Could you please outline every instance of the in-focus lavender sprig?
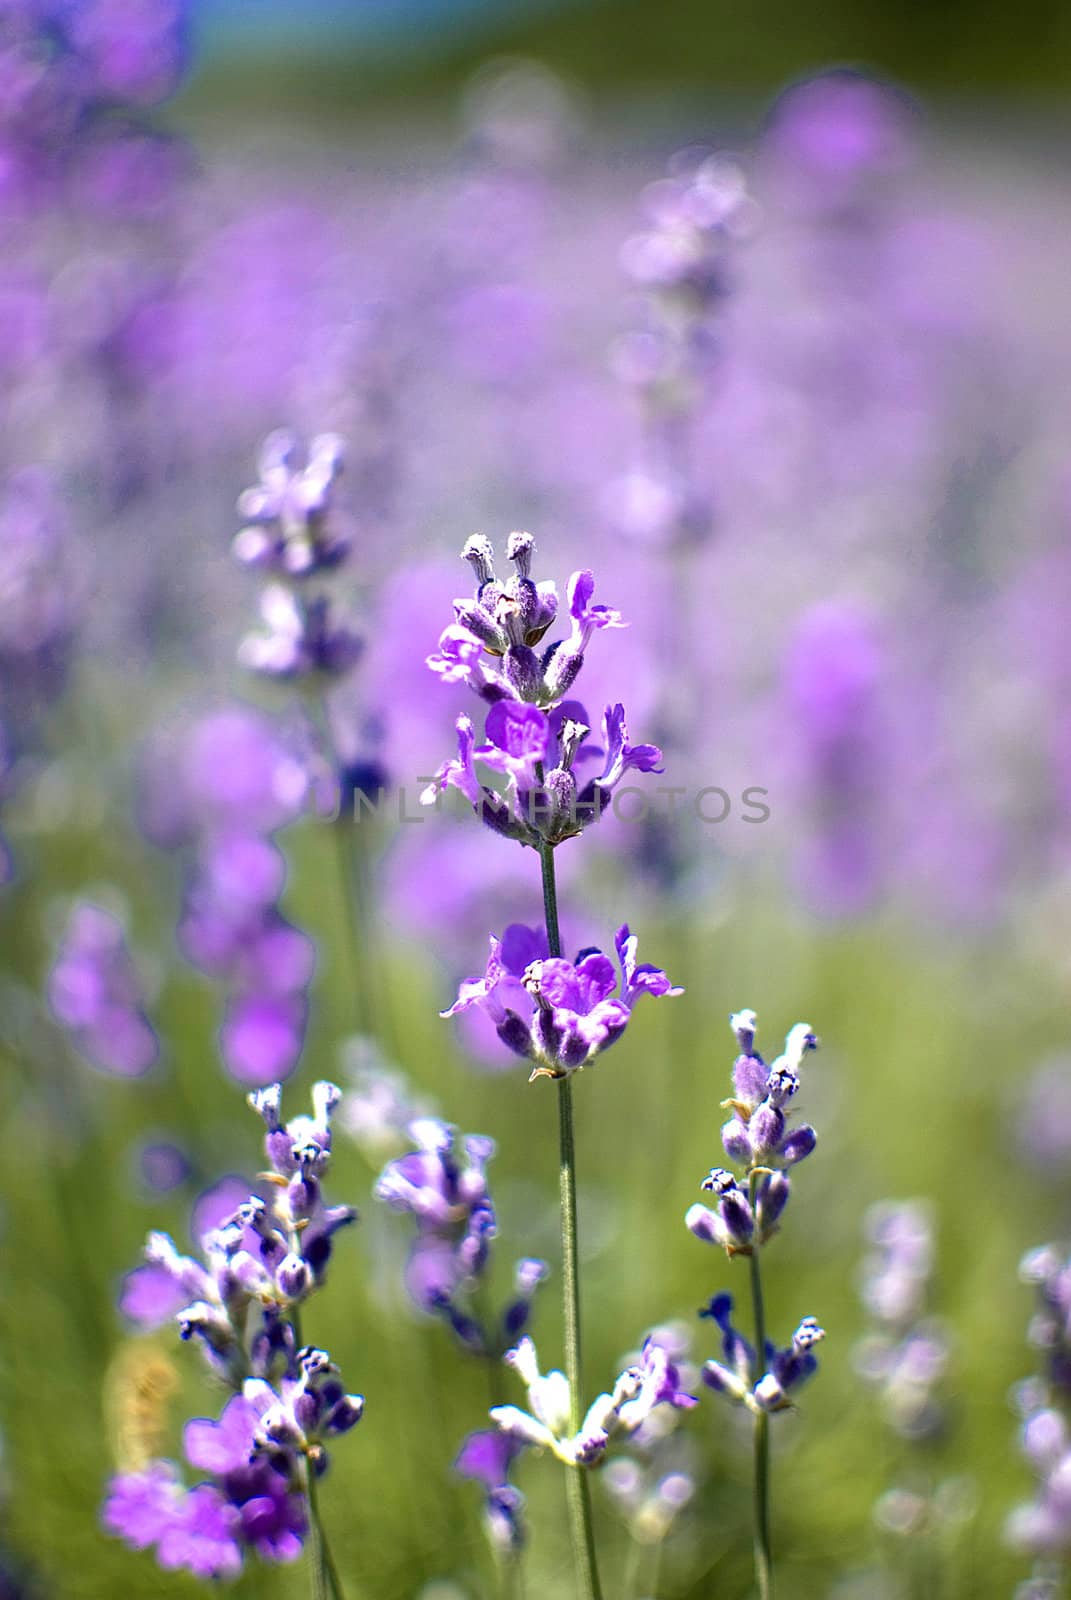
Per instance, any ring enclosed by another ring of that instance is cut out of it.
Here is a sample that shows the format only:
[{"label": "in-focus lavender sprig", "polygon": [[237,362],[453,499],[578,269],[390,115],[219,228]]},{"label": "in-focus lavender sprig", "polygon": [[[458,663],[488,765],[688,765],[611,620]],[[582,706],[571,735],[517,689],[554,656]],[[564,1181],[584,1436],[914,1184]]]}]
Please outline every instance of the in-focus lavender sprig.
[{"label": "in-focus lavender sprig", "polygon": [[716,1294],[699,1316],[712,1318],[722,1333],[722,1360],[709,1360],[702,1371],[706,1386],[751,1410],[754,1420],[754,1552],[758,1600],[771,1600],[774,1589],[770,1513],[769,1417],[792,1406],[794,1394],[818,1369],[814,1348],[826,1335],[814,1317],[803,1317],[787,1347],[779,1347],[767,1338],[760,1258],[763,1248],[777,1230],[791,1193],[786,1170],[813,1152],[817,1136],[809,1124],[791,1124],[803,1060],[819,1043],[808,1023],[797,1023],[786,1037],[784,1052],[769,1067],[755,1047],[756,1012],[742,1009],[729,1019],[740,1050],[733,1067],[733,1096],[722,1104],[733,1113],[721,1132],[727,1157],[742,1170],[739,1177],[727,1168],[713,1168],[701,1186],[717,1197],[715,1206],[692,1205],[685,1218],[686,1226],[700,1239],[724,1249],[730,1258],[741,1254],[749,1258],[754,1341],[750,1343],[732,1324],[732,1296]]},{"label": "in-focus lavender sprig", "polygon": [[[623,704],[607,705],[603,716],[601,748],[586,745],[593,726],[584,705],[566,698],[580,674],[594,632],[625,625],[618,611],[594,601],[595,579],[590,571],[574,572],[567,589],[571,634],[537,653],[536,649],[558,614],[557,596],[553,584],[536,584],[529,575],[535,542],[528,533],[513,533],[506,548],[517,572],[504,582],[496,578],[491,543],[481,535],[469,539],[463,552],[478,578],[475,599],[454,601],[457,623],[443,631],[438,653],[428,657],[428,666],[447,683],[465,682],[489,705],[482,744],[469,716],[457,719],[458,755],[443,764],[420,798],[432,806],[448,788],[457,789],[492,830],[535,848],[561,843],[600,819],[627,770],[661,772],[661,753],[655,745],[630,743]],[[504,781],[504,793],[479,778],[477,762]],[[590,759],[603,762],[600,771],[584,777],[582,769]]]},{"label": "in-focus lavender sprig", "polygon": [[[449,788],[457,788],[482,820],[498,833],[538,850],[545,925],[541,934],[513,926],[500,942],[493,940],[484,977],[470,980],[447,1015],[480,1003],[513,1050],[536,1063],[532,1075],[557,1081],[565,1384],[564,1406],[548,1436],[568,1469],[566,1483],[575,1568],[585,1600],[602,1600],[589,1488],[581,1448],[568,1446],[583,1435],[581,1332],[575,1139],[571,1077],[623,1032],[636,995],[675,993],[662,970],[637,964],[635,941],[625,926],[615,940],[622,969],[620,992],[612,963],[599,951],[581,952],[574,963],[563,959],[553,850],[599,817],[627,770],[661,771],[661,753],[656,746],[631,744],[622,703],[608,705],[603,719],[604,749],[594,752],[586,743],[592,723],[581,703],[568,700],[594,634],[624,625],[619,611],[594,600],[595,580],[590,570],[573,573],[567,592],[571,628],[567,637],[543,648],[543,640],[558,615],[556,590],[531,578],[534,542],[529,533],[513,532],[506,553],[515,570],[506,581],[496,577],[492,545],[481,535],[468,540],[462,553],[477,578],[474,598],[455,601],[455,624],[445,630],[427,666],[448,684],[464,682],[489,706],[482,745],[468,716],[458,717],[458,757],[444,763],[421,797],[430,806]],[[604,1396],[607,1427],[629,1401]],[[587,779],[577,775],[589,754],[602,761],[601,773]],[[477,759],[503,783],[503,790],[489,786],[476,774]],[[520,1361],[539,1382],[533,1354],[522,1340]],[[488,1492],[511,1493],[510,1484],[483,1476]],[[527,993],[528,1014],[513,1003],[518,990]]]},{"label": "in-focus lavender sprig", "polygon": [[598,1396],[587,1410],[579,1427],[573,1425],[574,1408],[569,1379],[561,1371],[541,1372],[534,1343],[526,1336],[504,1357],[525,1385],[529,1410],[512,1405],[493,1407],[489,1415],[498,1429],[523,1447],[549,1450],[568,1466],[592,1467],[601,1462],[613,1438],[617,1433],[632,1434],[647,1421],[655,1407],[665,1404],[688,1410],[696,1404],[695,1397],[680,1389],[680,1372],[665,1348],[652,1337],[646,1340],[637,1362],[622,1371],[611,1390]]},{"label": "in-focus lavender sprig", "polygon": [[478,1005],[490,1018],[501,1040],[516,1054],[534,1063],[531,1077],[561,1078],[589,1065],[623,1035],[634,1004],[643,993],[653,997],[678,996],[684,991],[672,985],[662,968],[636,962],[637,940],[625,924],[614,934],[621,975],[610,959],[596,948],[581,952],[574,961],[547,956],[545,936],[517,923],[506,929],[501,940],[491,937],[488,963],[483,975],[462,982],[456,1002],[441,1014],[449,1018]]},{"label": "in-focus lavender sprig", "polygon": [[142,1329],[174,1319],[183,1340],[197,1340],[211,1371],[233,1392],[220,1417],[195,1419],[184,1430],[184,1451],[189,1465],[208,1475],[188,1490],[174,1464],[156,1459],[112,1480],[103,1513],[105,1525],[135,1548],[153,1547],[162,1568],[185,1568],[201,1578],[235,1576],[248,1551],[275,1562],[296,1559],[309,1532],[315,1536],[314,1567],[338,1600],[342,1592],[316,1511],[316,1482],[328,1466],[327,1444],[356,1425],[364,1410],[364,1397],[347,1393],[328,1354],[301,1342],[300,1307],[324,1281],[336,1231],[355,1219],[353,1208],[326,1204],[321,1187],[331,1155],[331,1120],[340,1096],[334,1085],[324,1082],[313,1087],[313,1114],[282,1122],[279,1084],[249,1097],[266,1126],[265,1149],[270,1170],[261,1176],[269,1199],[254,1193],[201,1238],[203,1260],[181,1254],[169,1236],[154,1232],[146,1244],[146,1262],[126,1277],[119,1306]]}]

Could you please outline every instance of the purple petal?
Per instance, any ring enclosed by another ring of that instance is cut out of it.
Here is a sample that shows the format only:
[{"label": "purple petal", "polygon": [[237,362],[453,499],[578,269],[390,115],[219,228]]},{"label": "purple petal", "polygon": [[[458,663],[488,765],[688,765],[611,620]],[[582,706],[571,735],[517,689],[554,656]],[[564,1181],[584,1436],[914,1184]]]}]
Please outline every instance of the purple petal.
[{"label": "purple petal", "polygon": [[136,1268],[125,1276],[119,1300],[119,1308],[123,1314],[143,1329],[147,1330],[162,1326],[171,1320],[189,1299],[188,1295],[171,1274],[162,1267],[146,1264]]}]

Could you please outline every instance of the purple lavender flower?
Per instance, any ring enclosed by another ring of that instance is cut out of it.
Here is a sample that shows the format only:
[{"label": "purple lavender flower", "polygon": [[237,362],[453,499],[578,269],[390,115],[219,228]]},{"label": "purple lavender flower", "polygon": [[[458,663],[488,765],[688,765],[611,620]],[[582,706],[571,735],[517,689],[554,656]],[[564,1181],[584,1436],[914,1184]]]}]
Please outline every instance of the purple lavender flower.
[{"label": "purple lavender flower", "polygon": [[[680,1403],[654,1407],[645,1421],[623,1441],[623,1446],[603,1467],[599,1480],[626,1521],[631,1536],[646,1547],[665,1540],[674,1522],[694,1495],[698,1473],[698,1458],[692,1441],[684,1436],[679,1424],[696,1403],[691,1393],[700,1376],[691,1361],[692,1333],[685,1324],[671,1323],[654,1328],[644,1340],[644,1346],[659,1346],[673,1370],[672,1384]],[[642,1362],[642,1351],[625,1359],[626,1367]]]},{"label": "purple lavender flower", "polygon": [[812,1153],[817,1139],[813,1129],[807,1123],[790,1128],[788,1106],[800,1088],[799,1074],[805,1054],[817,1047],[817,1038],[807,1023],[796,1023],[786,1037],[784,1051],[769,1068],[754,1048],[755,1012],[745,1011],[734,1015],[730,1022],[742,1048],[733,1068],[734,1097],[728,1102],[735,1114],[722,1128],[722,1142],[730,1159],[748,1166],[786,1167],[794,1164]]},{"label": "purple lavender flower", "polygon": [[487,1271],[496,1222],[485,1169],[494,1152],[494,1141],[478,1135],[465,1136],[459,1153],[455,1128],[433,1118],[414,1120],[409,1130],[418,1148],[388,1163],[375,1184],[374,1195],[394,1210],[412,1216],[417,1228],[404,1277],[410,1297],[421,1310],[443,1317],[464,1347],[496,1360],[527,1326],[533,1294],[547,1273],[545,1263],[530,1258],[517,1262],[513,1295],[495,1324],[473,1309],[472,1295]]},{"label": "purple lavender flower", "polygon": [[230,992],[221,1032],[221,1051],[229,1071],[241,1084],[257,1086],[282,1080],[294,1070],[302,1047],[307,1013],[306,990],[312,976],[315,954],[311,939],[282,918],[275,906],[286,876],[282,854],[270,840],[251,834],[231,833],[210,838],[201,848],[177,933],[181,949],[198,969],[228,982]]},{"label": "purple lavender flower", "polygon": [[646,1339],[638,1362],[623,1370],[611,1391],[600,1395],[588,1410],[577,1433],[570,1432],[570,1385],[562,1371],[541,1373],[534,1343],[526,1336],[505,1358],[526,1385],[529,1412],[512,1405],[493,1407],[490,1414],[497,1428],[518,1446],[550,1449],[558,1459],[569,1465],[589,1467],[600,1463],[614,1434],[631,1434],[642,1428],[656,1408],[664,1405],[687,1410],[696,1404],[695,1398],[679,1388],[679,1373],[664,1347],[651,1338]]},{"label": "purple lavender flower", "polygon": [[304,466],[300,462],[296,438],[280,429],[265,440],[259,458],[260,482],[239,496],[238,512],[248,520],[234,541],[234,554],[240,562],[277,578],[263,588],[259,603],[261,628],[245,637],[238,652],[241,663],[258,674],[281,679],[303,679],[315,674],[331,679],[346,674],[362,653],[362,642],[350,626],[336,617],[332,599],[324,592],[308,593],[309,581],[339,567],[349,551],[349,535],[340,529],[333,495],[343,462],[343,442],[337,435],[325,434],[312,439]]},{"label": "purple lavender flower", "polygon": [[277,907],[287,877],[284,857],[268,834],[300,813],[312,783],[303,752],[262,714],[236,706],[205,716],[174,738],[157,742],[144,766],[140,807],[143,827],[155,841],[168,847],[194,845],[177,937],[181,951],[197,969],[227,984],[227,1008],[221,1032],[221,1050],[226,1068],[243,1086],[262,1086],[285,1078],[295,1069],[303,1045],[315,951],[311,939],[284,919]]},{"label": "purple lavender flower", "polygon": [[817,1370],[817,1360],[813,1353],[814,1346],[826,1336],[814,1317],[803,1318],[788,1347],[781,1349],[767,1341],[763,1368],[760,1374],[753,1347],[735,1328],[732,1322],[733,1296],[723,1292],[713,1297],[700,1316],[709,1318],[717,1324],[722,1336],[722,1361],[708,1360],[701,1371],[706,1386],[757,1413],[784,1410],[792,1404],[792,1396]]},{"label": "purple lavender flower", "polygon": [[1020,1442],[1023,1453],[1038,1480],[1034,1499],[1012,1511],[1005,1530],[1008,1542],[1032,1556],[1037,1563],[1033,1581],[1040,1583],[1047,1575],[1044,1562],[1066,1563],[1071,1552],[1071,1446],[1066,1415],[1067,1396],[1071,1390],[1071,1266],[1064,1251],[1049,1244],[1029,1251],[1020,1264],[1020,1278],[1035,1289],[1037,1307],[1029,1328],[1029,1340],[1042,1354],[1042,1375],[1021,1384],[1014,1395],[1021,1419]]},{"label": "purple lavender flower", "polygon": [[144,1011],[141,992],[120,921],[108,911],[85,901],[75,906],[68,921],[48,982],[49,1001],[55,1017],[69,1032],[76,1049],[98,1069],[118,1077],[143,1076],[159,1058],[158,1039]]},{"label": "purple lavender flower", "polygon": [[477,1005],[490,1017],[501,1040],[517,1054],[534,1062],[532,1076],[562,1077],[589,1064],[625,1032],[634,1002],[645,992],[653,997],[678,996],[684,990],[673,986],[661,968],[636,962],[636,940],[625,924],[614,936],[621,969],[620,979],[612,962],[598,949],[580,953],[574,962],[545,955],[545,935],[516,923],[505,930],[501,942],[492,936],[485,974],[462,982],[456,1002],[441,1015],[449,1018]]},{"label": "purple lavender flower", "polygon": [[141,1472],[113,1478],[102,1515],[105,1526],[136,1549],[155,1547],[159,1564],[166,1570],[185,1568],[201,1579],[237,1575],[248,1550],[268,1561],[287,1562],[299,1557],[308,1526],[307,1505],[300,1478],[280,1451],[267,1452],[259,1434],[270,1408],[259,1384],[229,1399],[219,1419],[193,1419],[184,1430],[184,1453],[191,1466],[211,1476],[189,1491],[184,1488],[173,1465],[155,1461]]},{"label": "purple lavender flower", "polygon": [[155,1195],[171,1193],[187,1182],[192,1170],[189,1155],[181,1146],[169,1139],[153,1139],[142,1144],[137,1151],[137,1171],[141,1183],[149,1193]]},{"label": "purple lavender flower", "polygon": [[948,1370],[949,1344],[947,1332],[937,1320],[924,1314],[933,1268],[933,1224],[928,1207],[922,1201],[886,1203],[870,1208],[864,1226],[871,1247],[863,1264],[862,1296],[873,1325],[854,1353],[857,1367],[864,1379],[875,1387],[890,1427],[907,1439],[924,1441],[940,1434],[947,1418],[938,1390]]},{"label": "purple lavender flower", "polygon": [[[594,576],[588,571],[575,572],[567,585],[571,634],[539,654],[535,650],[557,615],[557,600],[553,585],[536,585],[529,575],[535,543],[529,534],[513,533],[506,548],[517,573],[504,583],[495,578],[492,546],[482,535],[468,540],[463,553],[478,577],[475,599],[455,601],[457,623],[443,632],[438,653],[428,657],[428,666],[446,683],[466,682],[489,705],[484,742],[478,745],[471,719],[463,715],[457,720],[458,756],[444,763],[421,797],[424,804],[433,806],[448,789],[456,787],[485,823],[502,835],[533,846],[561,843],[601,817],[626,771],[661,772],[661,752],[653,745],[630,745],[622,705],[608,705],[604,718],[604,749],[584,748],[592,727],[584,706],[566,698],[581,669],[594,632],[624,626],[618,610],[594,601]],[[603,773],[579,786],[576,770],[590,755],[604,757]],[[476,773],[477,761],[507,780],[504,794],[483,783]]]},{"label": "purple lavender flower", "polygon": [[460,1477],[477,1482],[483,1487],[485,1524],[492,1544],[503,1552],[517,1554],[523,1549],[525,1538],[523,1516],[525,1497],[510,1483],[510,1473],[514,1462],[523,1452],[523,1445],[508,1435],[493,1429],[470,1433],[463,1442],[454,1464],[454,1470]]},{"label": "purple lavender flower", "polygon": [[250,1097],[266,1125],[266,1151],[272,1171],[270,1204],[254,1193],[237,1202],[232,1188],[223,1215],[203,1213],[197,1234],[204,1261],[180,1254],[169,1235],[150,1233],[146,1246],[146,1264],[126,1275],[119,1308],[142,1328],[157,1327],[174,1318],[183,1339],[196,1338],[211,1369],[236,1388],[249,1376],[268,1376],[279,1362],[293,1359],[288,1313],[324,1281],[335,1232],[356,1219],[351,1207],[326,1205],[321,1190],[331,1151],[331,1118],[339,1093],[332,1084],[318,1083],[313,1090],[313,1115],[281,1123],[279,1084]]},{"label": "purple lavender flower", "polygon": [[234,540],[234,554],[241,563],[298,581],[337,566],[348,554],[350,539],[332,520],[334,489],[343,466],[344,446],[339,435],[323,434],[310,440],[307,463],[300,465],[297,437],[286,430],[277,430],[263,442],[258,460],[259,482],[239,496],[238,511],[248,522]]}]

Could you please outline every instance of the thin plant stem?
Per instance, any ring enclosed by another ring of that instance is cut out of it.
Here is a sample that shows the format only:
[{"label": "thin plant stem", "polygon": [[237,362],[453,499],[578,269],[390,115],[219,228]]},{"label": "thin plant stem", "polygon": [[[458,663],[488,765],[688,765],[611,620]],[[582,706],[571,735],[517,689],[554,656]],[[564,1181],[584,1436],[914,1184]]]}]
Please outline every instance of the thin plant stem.
[{"label": "thin plant stem", "polygon": [[[574,1434],[580,1429],[583,1392],[575,1145],[571,1079],[567,1075],[558,1080],[559,1168],[565,1368],[570,1390],[570,1427]],[[602,1600],[594,1536],[589,1479],[586,1469],[577,1465],[567,1467],[567,1497],[575,1570],[583,1600]],[[540,847],[545,922],[549,949],[553,958],[561,955],[553,847],[545,842]]]},{"label": "thin plant stem", "polygon": [[[312,1600],[346,1600],[328,1540],[320,1511],[318,1485],[312,1461],[306,1456],[305,1471],[311,1541],[310,1570]],[[299,1308],[295,1305],[291,1312],[291,1323],[296,1349],[302,1348],[302,1334]]]},{"label": "thin plant stem", "polygon": [[[758,1600],[773,1600],[773,1562],[770,1529],[770,1488],[769,1415],[761,1410],[756,1413],[754,1421],[754,1563]],[[765,1371],[766,1355],[766,1330],[758,1235],[756,1231],[750,1255],[750,1277],[755,1343],[755,1370],[752,1380],[757,1383]],[[749,1179],[749,1194],[752,1212],[755,1213],[760,1173],[752,1170]]]},{"label": "thin plant stem", "polygon": [[371,1035],[374,1031],[373,1010],[368,990],[368,951],[370,942],[366,933],[368,922],[365,905],[363,865],[351,831],[357,825],[343,811],[330,825],[336,843],[339,885],[349,959],[345,980],[350,988],[350,1020],[359,1033]]}]

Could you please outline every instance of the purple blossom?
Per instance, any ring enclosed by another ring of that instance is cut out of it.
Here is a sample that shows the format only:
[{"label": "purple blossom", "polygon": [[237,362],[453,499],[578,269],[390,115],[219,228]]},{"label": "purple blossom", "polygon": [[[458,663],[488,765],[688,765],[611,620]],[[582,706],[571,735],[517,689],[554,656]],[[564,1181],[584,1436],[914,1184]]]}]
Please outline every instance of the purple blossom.
[{"label": "purple blossom", "polygon": [[722,1141],[731,1160],[747,1165],[786,1166],[795,1164],[813,1151],[817,1139],[813,1129],[805,1123],[790,1128],[786,1108],[799,1090],[799,1073],[805,1054],[817,1047],[817,1038],[807,1023],[797,1023],[786,1036],[785,1049],[769,1069],[754,1047],[755,1012],[748,1011],[736,1014],[731,1022],[738,1037],[746,1041],[733,1067],[734,1096],[731,1102],[734,1115],[722,1128]]},{"label": "purple blossom", "polygon": [[48,998],[55,1017],[67,1029],[76,1048],[98,1069],[118,1077],[143,1076],[159,1058],[158,1039],[145,1013],[140,988],[119,919],[101,907],[85,902],[76,905],[70,916],[48,982]]},{"label": "purple blossom", "polygon": [[722,1334],[722,1361],[708,1360],[702,1370],[702,1379],[708,1387],[755,1412],[771,1412],[786,1409],[792,1404],[792,1396],[817,1370],[817,1360],[813,1353],[814,1346],[825,1337],[824,1331],[812,1316],[801,1322],[788,1346],[780,1349],[768,1341],[761,1372],[753,1348],[735,1328],[732,1321],[733,1300],[729,1293],[720,1293],[699,1314],[714,1321]]},{"label": "purple blossom", "polygon": [[625,772],[631,769],[646,773],[659,773],[663,771],[661,750],[656,746],[648,744],[632,745],[628,742],[628,734],[623,704],[606,707],[604,718],[604,737],[606,754],[603,772],[597,782],[600,789],[609,792],[619,783]]},{"label": "purple blossom", "polygon": [[249,1374],[267,1376],[278,1359],[289,1360],[293,1354],[285,1317],[324,1280],[336,1231],[356,1219],[351,1207],[326,1205],[321,1188],[331,1151],[331,1119],[340,1092],[332,1085],[320,1082],[313,1089],[313,1115],[281,1122],[279,1084],[250,1097],[266,1126],[266,1152],[275,1180],[270,1184],[271,1204],[231,1179],[196,1207],[194,1231],[204,1260],[180,1254],[169,1235],[150,1233],[145,1250],[146,1263],[126,1275],[119,1308],[141,1328],[153,1328],[175,1318],[182,1338],[197,1340],[211,1369],[237,1389]]},{"label": "purple blossom", "polygon": [[298,439],[287,430],[277,430],[263,442],[258,460],[259,482],[239,496],[238,511],[248,521],[234,540],[234,554],[241,563],[299,581],[340,564],[349,550],[349,539],[332,522],[334,490],[343,466],[344,444],[337,434],[316,435],[309,443],[307,463],[300,464]]},{"label": "purple blossom", "polygon": [[533,1294],[545,1275],[545,1263],[527,1259],[517,1264],[513,1296],[496,1324],[475,1311],[470,1298],[487,1271],[496,1222],[485,1169],[494,1152],[494,1142],[477,1134],[464,1137],[459,1148],[455,1128],[436,1119],[420,1118],[409,1127],[418,1147],[388,1163],[375,1183],[374,1194],[394,1210],[412,1216],[417,1226],[405,1273],[406,1289],[421,1310],[443,1317],[464,1347],[496,1358],[527,1324]]},{"label": "purple blossom", "polygon": [[485,721],[486,742],[475,751],[475,756],[493,770],[507,775],[520,790],[533,789],[538,781],[538,771],[547,759],[550,736],[549,721],[545,713],[534,706],[503,700],[493,705]]},{"label": "purple blossom", "polygon": [[598,950],[583,951],[574,961],[546,956],[544,935],[520,925],[510,925],[501,942],[492,937],[485,974],[462,982],[456,1002],[441,1015],[451,1017],[478,1005],[490,1017],[502,1041],[517,1054],[535,1063],[532,1076],[561,1077],[588,1064],[620,1037],[628,1023],[633,1003],[644,993],[657,997],[678,995],[684,991],[671,985],[664,972],[650,964],[636,965],[636,941],[626,925],[616,931],[615,944],[621,963],[620,993],[618,975],[612,962]]},{"label": "purple blossom", "polygon": [[[458,788],[483,821],[495,831],[527,845],[559,844],[598,819],[626,770],[661,771],[661,753],[654,745],[629,745],[622,705],[605,708],[605,751],[585,749],[591,724],[583,705],[566,698],[581,669],[591,636],[597,630],[624,625],[619,611],[593,601],[594,577],[587,571],[574,574],[568,588],[572,633],[539,655],[533,650],[553,621],[556,605],[528,576],[535,543],[528,534],[512,534],[507,551],[518,572],[503,585],[496,579],[491,544],[481,536],[468,540],[463,553],[478,577],[476,599],[455,601],[457,625],[441,634],[439,654],[427,657],[427,666],[447,683],[466,681],[489,706],[484,741],[478,746],[470,719],[458,718],[459,757],[445,762],[421,797],[424,804],[434,805],[449,786]],[[574,768],[589,756],[604,755],[604,772],[580,790]],[[477,760],[508,779],[504,796],[481,782],[475,770]]]},{"label": "purple blossom", "polygon": [[363,650],[362,640],[345,621],[339,620],[329,599],[322,595],[306,598],[279,584],[270,584],[263,590],[259,600],[260,628],[244,636],[237,655],[242,665],[259,675],[284,680],[301,679],[318,674],[329,678],[344,675],[355,665]]},{"label": "purple blossom", "polygon": [[187,892],[178,932],[180,947],[198,969],[227,982],[230,990],[220,1037],[222,1055],[230,1073],[243,1085],[259,1086],[284,1079],[295,1068],[302,1047],[308,1008],[305,993],[312,976],[315,954],[311,939],[283,919],[275,906],[286,876],[283,855],[269,839],[249,834],[229,833],[209,838],[202,847]]},{"label": "purple blossom", "polygon": [[264,1560],[287,1562],[299,1557],[308,1528],[307,1505],[299,1477],[290,1470],[280,1472],[278,1455],[272,1460],[259,1454],[258,1432],[266,1408],[243,1393],[229,1399],[219,1419],[193,1419],[184,1430],[184,1451],[189,1464],[210,1477],[187,1491],[171,1463],[155,1462],[142,1472],[113,1478],[102,1514],[105,1526],[135,1548],[156,1547],[158,1563],[166,1570],[184,1568],[200,1578],[235,1576],[241,1569],[244,1553],[250,1550]]},{"label": "purple blossom", "polygon": [[572,1466],[591,1467],[601,1462],[614,1435],[635,1433],[647,1422],[655,1409],[663,1405],[689,1410],[697,1401],[679,1388],[679,1374],[664,1346],[650,1336],[645,1342],[638,1362],[621,1371],[611,1391],[599,1395],[587,1411],[577,1432],[570,1431],[571,1399],[569,1381],[560,1370],[542,1374],[533,1340],[525,1337],[505,1356],[526,1387],[529,1411],[510,1405],[493,1407],[490,1414],[497,1428],[517,1446],[551,1450],[558,1459]]},{"label": "purple blossom", "polygon": [[325,591],[310,592],[309,581],[338,567],[349,549],[349,537],[338,528],[333,492],[342,466],[343,446],[337,435],[325,434],[312,439],[306,464],[299,465],[297,440],[283,429],[266,439],[259,458],[260,482],[240,496],[237,510],[248,520],[234,541],[235,558],[278,579],[265,585],[259,599],[261,627],[247,635],[239,647],[239,662],[257,674],[280,679],[302,679],[315,675],[331,678],[347,674],[362,653],[363,643],[350,626],[336,614],[336,605]]},{"label": "purple blossom", "polygon": [[523,1452],[523,1444],[496,1429],[470,1433],[463,1442],[454,1464],[454,1470],[460,1477],[477,1482],[483,1487],[485,1523],[492,1542],[497,1548],[516,1554],[523,1548],[525,1537],[523,1519],[524,1497],[510,1482],[510,1473],[514,1462]]}]

